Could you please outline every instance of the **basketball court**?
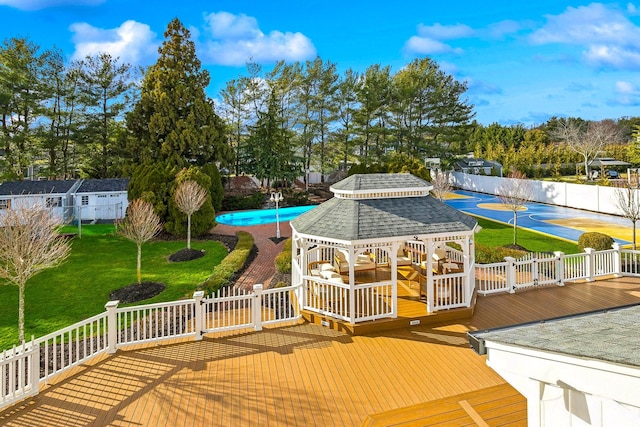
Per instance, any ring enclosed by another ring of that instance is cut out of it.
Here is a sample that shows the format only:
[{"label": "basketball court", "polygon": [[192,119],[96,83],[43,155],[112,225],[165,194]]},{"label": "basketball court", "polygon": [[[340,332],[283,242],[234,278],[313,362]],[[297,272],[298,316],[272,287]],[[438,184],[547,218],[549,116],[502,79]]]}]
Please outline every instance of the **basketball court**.
[{"label": "basketball court", "polygon": [[[518,226],[524,228],[577,243],[579,236],[586,232],[599,232],[609,235],[617,242],[623,245],[629,245],[633,242],[632,225],[630,220],[622,217],[563,207],[530,202],[525,205],[523,210],[518,212]],[[499,196],[460,190],[451,193],[444,201],[449,205],[468,214],[507,224],[513,224],[513,212],[500,202]]]}]

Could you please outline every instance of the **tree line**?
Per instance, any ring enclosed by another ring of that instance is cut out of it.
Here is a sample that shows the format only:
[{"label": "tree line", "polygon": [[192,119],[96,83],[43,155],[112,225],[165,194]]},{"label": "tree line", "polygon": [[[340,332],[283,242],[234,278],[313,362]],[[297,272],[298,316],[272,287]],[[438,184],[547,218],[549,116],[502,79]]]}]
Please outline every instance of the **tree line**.
[{"label": "tree line", "polygon": [[[417,58],[395,73],[390,67],[375,63],[361,73],[350,69],[340,73],[336,64],[320,58],[304,62],[286,63],[282,60],[266,73],[258,64],[248,61],[245,75],[227,82],[216,104],[205,92],[211,77],[203,70],[188,32],[177,18],[168,25],[156,64],[140,70],[105,53],[68,62],[59,48],[43,49],[25,38],[8,38],[0,47],[0,169],[2,180],[25,178],[28,169],[36,165],[42,178],[131,177],[141,165],[161,162],[170,168],[200,167],[213,163],[231,174],[251,174],[269,183],[289,182],[311,170],[326,173],[355,163],[362,170],[404,159],[415,164],[423,164],[428,157],[441,157],[447,166],[465,152],[502,163],[507,170],[516,169],[530,176],[561,174],[582,161],[587,167],[594,154],[582,144],[592,123],[578,118],[552,118],[544,124],[528,128],[521,125],[482,125],[474,121],[473,106],[466,97],[467,86],[442,70],[431,58]],[[601,121],[602,127],[616,128],[595,144],[596,151],[637,163],[638,117]]]}]

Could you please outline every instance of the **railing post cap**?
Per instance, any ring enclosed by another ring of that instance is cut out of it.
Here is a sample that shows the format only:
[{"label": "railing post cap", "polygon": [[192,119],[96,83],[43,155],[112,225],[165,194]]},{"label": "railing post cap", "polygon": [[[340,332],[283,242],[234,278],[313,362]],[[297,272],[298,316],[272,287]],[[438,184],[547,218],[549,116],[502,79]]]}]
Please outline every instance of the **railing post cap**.
[{"label": "railing post cap", "polygon": [[111,300],[113,301],[109,301],[105,304],[105,308],[108,309],[113,308],[117,308],[119,303],[119,300]]}]

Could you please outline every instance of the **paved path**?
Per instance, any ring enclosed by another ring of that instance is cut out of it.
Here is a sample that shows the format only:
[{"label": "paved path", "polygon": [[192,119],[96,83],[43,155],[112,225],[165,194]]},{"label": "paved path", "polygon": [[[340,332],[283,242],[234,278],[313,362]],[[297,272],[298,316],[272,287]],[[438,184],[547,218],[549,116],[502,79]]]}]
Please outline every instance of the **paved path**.
[{"label": "paved path", "polygon": [[[216,234],[234,235],[239,231],[245,231],[253,235],[258,251],[258,255],[236,282],[235,287],[246,290],[251,290],[254,284],[263,284],[266,289],[269,285],[272,278],[276,271],[275,266],[275,258],[282,250],[284,243],[283,241],[277,244],[271,240],[276,234],[276,223],[274,223],[252,226],[231,226],[223,224],[217,224],[213,230]],[[280,222],[281,237],[291,237],[291,228],[288,222]]]}]

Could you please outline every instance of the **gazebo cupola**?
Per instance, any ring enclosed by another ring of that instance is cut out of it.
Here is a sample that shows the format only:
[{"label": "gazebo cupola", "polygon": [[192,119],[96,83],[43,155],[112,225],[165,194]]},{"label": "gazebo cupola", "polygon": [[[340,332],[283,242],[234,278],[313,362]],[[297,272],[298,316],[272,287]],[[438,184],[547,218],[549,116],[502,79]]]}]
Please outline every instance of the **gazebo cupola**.
[{"label": "gazebo cupola", "polygon": [[473,236],[477,223],[474,219],[429,196],[432,186],[427,182],[410,174],[356,174],[332,185],[333,198],[291,221],[292,233],[292,284],[300,286],[298,298],[302,308],[353,323],[387,317],[397,317],[398,274],[410,274],[417,278],[429,312],[445,308],[468,307],[473,293]]}]

